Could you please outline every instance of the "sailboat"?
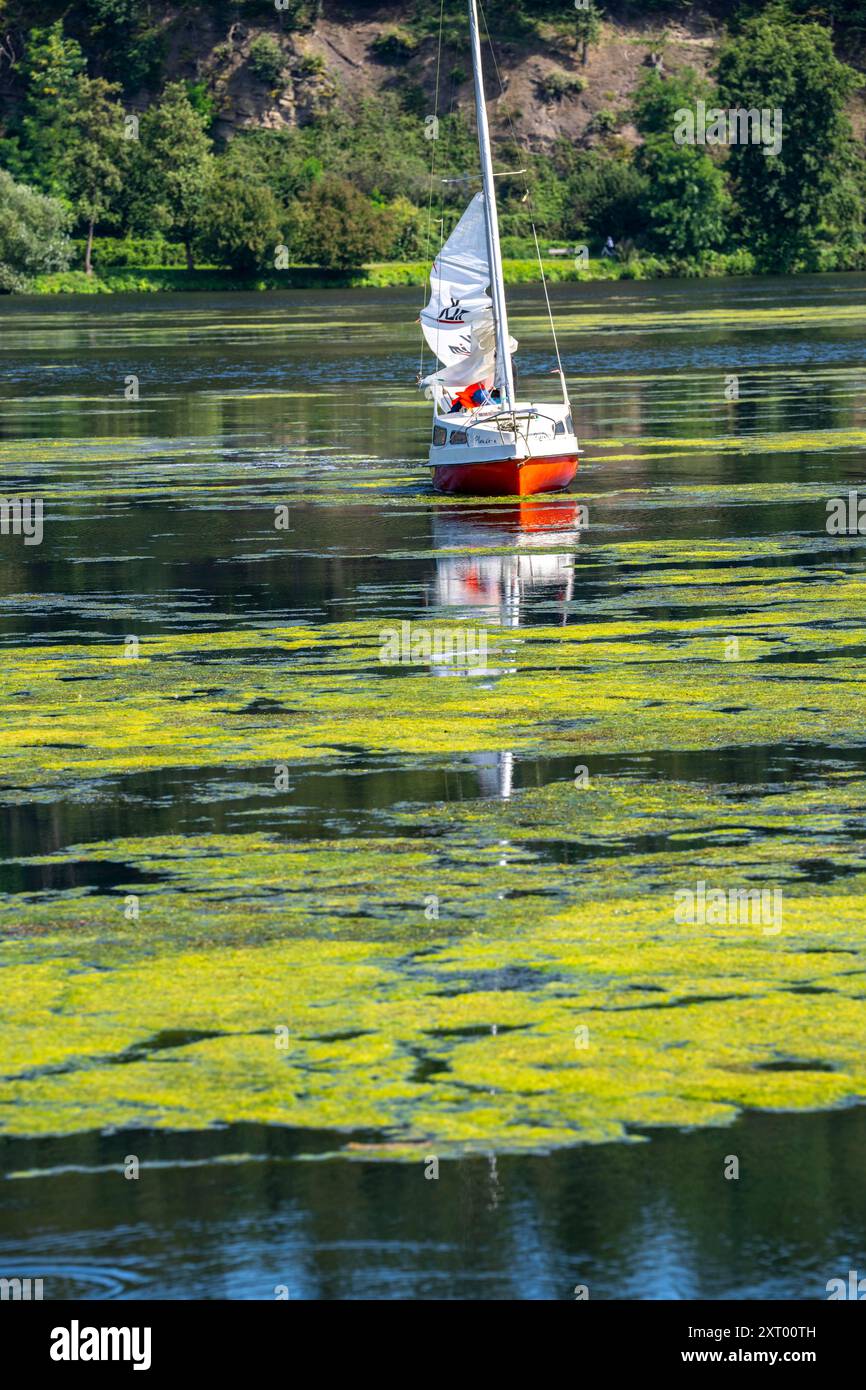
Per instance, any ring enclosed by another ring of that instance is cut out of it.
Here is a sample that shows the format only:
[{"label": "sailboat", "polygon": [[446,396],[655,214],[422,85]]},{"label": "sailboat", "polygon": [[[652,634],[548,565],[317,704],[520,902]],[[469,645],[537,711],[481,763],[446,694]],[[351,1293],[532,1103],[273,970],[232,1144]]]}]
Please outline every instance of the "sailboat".
[{"label": "sailboat", "polygon": [[551,405],[517,400],[513,359],[518,344],[509,333],[493,169],[481,57],[477,2],[468,0],[482,190],[475,195],[436,258],[431,271],[431,298],[421,314],[422,335],[442,366],[419,382],[433,402],[433,425],[429,457],[435,487],[443,492],[484,496],[507,495],[520,496],[566,488],[575,475],[580,456],[564,374],[558,362],[562,401]]}]

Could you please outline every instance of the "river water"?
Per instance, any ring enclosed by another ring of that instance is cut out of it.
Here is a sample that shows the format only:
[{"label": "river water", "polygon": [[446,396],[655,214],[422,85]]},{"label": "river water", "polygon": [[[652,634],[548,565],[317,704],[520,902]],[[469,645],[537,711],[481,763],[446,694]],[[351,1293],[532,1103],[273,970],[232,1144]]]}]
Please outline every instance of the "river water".
[{"label": "river water", "polygon": [[[558,1298],[824,1297],[827,1281],[866,1266],[862,1156],[865,1125],[863,535],[828,525],[828,502],[863,486],[866,276],[561,286],[552,291],[583,460],[572,490],[559,498],[465,502],[431,493],[425,464],[430,408],[416,393],[418,296],[406,291],[21,299],[0,303],[0,460],[3,496],[40,500],[42,537],[1,536],[0,974],[0,1276],[43,1277],[46,1297]],[[550,397],[556,381],[537,288],[511,292],[522,393]]]}]

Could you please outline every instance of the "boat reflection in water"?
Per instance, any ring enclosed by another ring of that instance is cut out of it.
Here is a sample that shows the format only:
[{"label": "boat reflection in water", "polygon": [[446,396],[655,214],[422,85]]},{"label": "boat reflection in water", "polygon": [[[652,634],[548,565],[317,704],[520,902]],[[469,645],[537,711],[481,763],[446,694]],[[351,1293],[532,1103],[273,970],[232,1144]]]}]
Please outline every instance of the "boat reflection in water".
[{"label": "boat reflection in water", "polygon": [[[570,497],[546,501],[527,500],[490,507],[464,507],[450,509],[434,518],[434,539],[437,552],[471,549],[472,554],[437,554],[435,579],[430,587],[429,602],[441,608],[458,609],[463,621],[475,619],[499,628],[515,628],[533,623],[566,622],[574,584],[574,550],[587,523],[587,509]],[[509,750],[468,754],[478,773],[481,797],[511,798],[515,755]],[[515,669],[499,667],[489,675],[506,675]]]},{"label": "boat reflection in water", "polygon": [[527,500],[498,506],[454,508],[434,518],[434,540],[437,552],[472,550],[473,554],[437,554],[435,579],[430,597],[437,606],[463,609],[462,617],[475,617],[502,627],[518,627],[529,622],[550,623],[552,607],[564,624],[573,591],[573,551],[587,522],[586,508],[570,498],[544,501]]}]

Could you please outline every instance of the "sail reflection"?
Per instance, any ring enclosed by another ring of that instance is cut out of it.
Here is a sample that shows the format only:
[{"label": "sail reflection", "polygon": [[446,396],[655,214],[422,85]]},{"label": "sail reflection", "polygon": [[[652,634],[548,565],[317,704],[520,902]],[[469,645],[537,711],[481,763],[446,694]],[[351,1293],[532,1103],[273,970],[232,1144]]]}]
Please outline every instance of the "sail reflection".
[{"label": "sail reflection", "polygon": [[[551,607],[564,625],[574,588],[574,550],[587,523],[586,508],[570,497],[547,501],[524,499],[508,505],[452,509],[434,518],[434,540],[437,552],[452,550],[473,553],[437,554],[435,579],[431,585],[430,601],[441,608],[459,609],[462,621],[473,619],[502,628],[518,628],[533,618],[538,622],[549,622]],[[469,753],[468,758],[477,767],[480,797],[509,800],[513,791],[514,755],[511,750]],[[516,669],[511,666],[498,666],[487,674],[505,676]],[[436,674],[450,674],[441,667]]]}]

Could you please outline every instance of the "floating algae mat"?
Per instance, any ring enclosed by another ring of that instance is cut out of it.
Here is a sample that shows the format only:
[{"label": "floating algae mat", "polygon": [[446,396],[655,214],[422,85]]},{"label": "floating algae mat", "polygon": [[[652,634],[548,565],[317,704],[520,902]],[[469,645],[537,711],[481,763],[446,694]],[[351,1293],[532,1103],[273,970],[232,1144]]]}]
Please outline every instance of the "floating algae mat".
[{"label": "floating algae mat", "polygon": [[[272,789],[275,769],[302,758],[329,767],[336,746],[436,756],[510,750],[573,755],[587,775],[501,799],[391,808],[381,834],[301,841],[244,833],[112,839],[20,859],[7,869],[55,871],[82,863],[113,866],[110,894],[81,886],[8,895],[2,910],[5,1058],[0,1111],[7,1132],[31,1134],[134,1124],[185,1128],[247,1120],[342,1132],[375,1131],[374,1153],[536,1148],[623,1136],[639,1125],[725,1123],[743,1106],[816,1107],[866,1095],[864,952],[861,905],[866,863],[851,828],[862,823],[866,784],[848,769],[823,784],[726,789],[592,774],[594,755],[815,740],[843,744],[863,684],[852,656],[863,592],[842,567],[826,577],[821,626],[813,623],[806,578],[787,555],[772,593],[760,583],[745,549],[727,545],[723,579],[701,554],[687,570],[660,553],[654,593],[667,584],[685,606],[711,594],[725,619],[575,622],[490,633],[490,672],[448,679],[414,666],[395,675],[379,663],[376,629],[368,624],[187,633],[144,641],[135,659],[108,645],[17,648],[6,670],[4,760],[10,798],[87,797],[102,779],[148,770],[228,766]],[[676,893],[699,883],[779,891],[782,917],[696,925],[676,921]],[[737,660],[724,655],[736,595]]]},{"label": "floating algae mat", "polygon": [[[855,661],[864,643],[866,596],[862,580],[839,563],[822,572],[820,593],[809,575],[787,562],[772,585],[752,566],[753,545],[724,546],[721,569],[706,568],[707,556],[698,552],[689,566],[663,568],[672,557],[658,555],[650,577],[655,604],[709,605],[701,617],[606,619],[513,630],[489,629],[485,671],[440,679],[434,667],[382,664],[382,620],[307,627],[201,631],[112,643],[7,646],[1,688],[4,712],[0,749],[6,783],[54,792],[81,779],[145,769],[261,763],[263,779],[271,763],[330,755],[335,746],[440,753],[526,749],[537,753],[630,751],[843,738],[851,727],[851,710],[865,701],[866,679]],[[454,632],[454,621],[439,618],[423,630]],[[610,561],[628,568],[631,549],[625,544]],[[648,585],[647,574],[628,583]]]},{"label": "floating algae mat", "polygon": [[[866,805],[864,779],[840,774],[836,785],[754,796],[747,807],[708,788],[633,780],[580,788],[558,782],[505,803],[472,801],[408,812],[387,838],[294,845],[255,835],[150,838],[89,845],[86,854],[122,864],[113,896],[83,892],[38,895],[3,910],[5,1071],[0,1098],[5,1129],[30,1134],[133,1124],[187,1128],[234,1121],[262,1121],[321,1130],[378,1132],[361,1150],[403,1153],[539,1148],[622,1137],[634,1126],[726,1123],[744,1106],[811,1108],[852,1101],[866,1088],[866,964],[860,907],[866,876],[866,854],[848,830]],[[711,886],[774,884],[783,904],[779,920],[744,913],[738,923],[677,923],[674,895],[700,879]],[[52,862],[82,857],[72,846]]]},{"label": "floating algae mat", "polygon": [[[807,293],[779,310],[702,287],[709,306],[684,319],[680,290],[652,287],[572,306],[581,362],[598,361],[598,384],[576,383],[589,448],[580,486],[591,524],[542,533],[506,503],[466,508],[431,494],[414,461],[424,455],[424,423],[393,379],[414,371],[398,331],[374,334],[365,382],[351,382],[349,347],[313,361],[302,308],[195,312],[188,325],[204,356],[191,363],[184,323],[149,310],[128,336],[105,309],[109,344],[135,346],[142,401],[124,410],[95,365],[72,364],[92,309],[59,354],[48,312],[29,336],[15,325],[6,342],[45,358],[43,397],[22,396],[17,367],[0,395],[0,459],[6,492],[39,488],[46,504],[45,545],[0,555],[0,823],[5,830],[0,908],[0,1130],[13,1136],[140,1128],[187,1130],[256,1121],[332,1136],[334,1152],[396,1158],[554,1147],[637,1137],[647,1126],[725,1126],[744,1108],[811,1110],[866,1100],[866,956],[862,904],[866,877],[862,538],[827,535],[825,499],[853,487],[865,437],[857,410],[863,367],[839,355],[863,319],[848,276],[829,308]],[[484,632],[486,658],[472,671],[381,661],[384,628],[406,621],[429,633]],[[369,301],[346,297],[339,320],[360,333]],[[723,395],[740,353],[746,361],[738,407]],[[363,778],[386,763],[375,797]],[[533,318],[520,329],[531,365]]]}]

